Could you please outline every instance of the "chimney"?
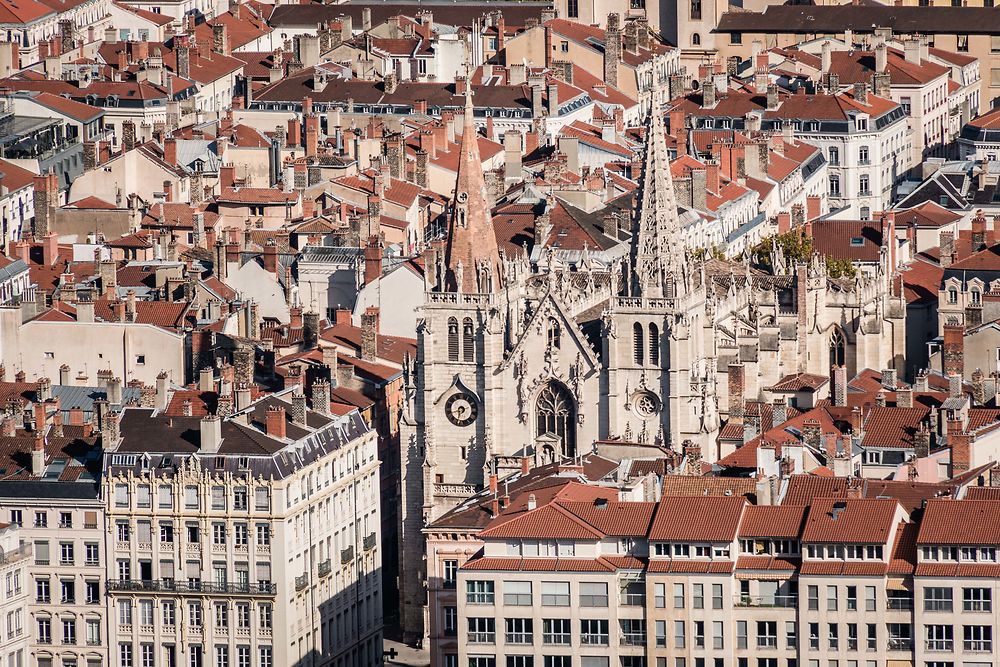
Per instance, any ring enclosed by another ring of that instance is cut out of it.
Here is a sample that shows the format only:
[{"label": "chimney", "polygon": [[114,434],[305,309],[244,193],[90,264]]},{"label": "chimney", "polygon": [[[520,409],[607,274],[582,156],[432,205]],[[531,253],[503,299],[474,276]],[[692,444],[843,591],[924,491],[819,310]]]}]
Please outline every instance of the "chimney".
[{"label": "chimney", "polygon": [[318,343],[319,329],[319,313],[311,310],[303,314],[303,345],[304,349],[309,350],[315,349]]},{"label": "chimney", "polygon": [[924,423],[921,423],[918,429],[914,435],[914,454],[915,458],[923,458],[929,456],[930,444],[930,431]]},{"label": "chimney", "polygon": [[821,47],[821,74],[826,74],[830,71],[832,62],[831,45],[830,41],[824,41]]},{"label": "chimney", "polygon": [[888,368],[881,371],[881,386],[888,391],[895,391],[897,384],[896,370],[892,368]]},{"label": "chimney", "polygon": [[32,476],[39,477],[43,475],[45,467],[45,443],[43,431],[38,431],[35,435],[31,460]]},{"label": "chimney", "polygon": [[361,330],[361,358],[368,361],[375,361],[378,357],[378,337],[380,312],[378,307],[368,307],[362,315]]},{"label": "chimney", "polygon": [[235,385],[236,408],[237,412],[245,410],[251,404],[251,388],[249,383],[241,382]]},{"label": "chimney", "polygon": [[947,268],[955,262],[955,253],[954,232],[941,232],[939,237],[940,253],[940,264],[942,268]]},{"label": "chimney", "polygon": [[214,375],[214,370],[210,367],[204,367],[199,372],[199,378],[198,389],[202,392],[212,392],[215,390]]},{"label": "chimney", "polygon": [[963,425],[961,419],[949,419],[947,423],[948,443],[951,450],[951,477],[959,476],[970,469],[971,457],[971,434],[963,433]]},{"label": "chimney", "polygon": [[221,432],[221,425],[222,421],[219,415],[210,415],[202,418],[200,422],[200,441],[199,452],[205,454],[214,454],[218,453],[221,446],[222,437]]},{"label": "chimney", "polygon": [[59,384],[62,386],[69,386],[71,382],[70,367],[66,364],[62,364],[59,369]]},{"label": "chimney", "polygon": [[745,444],[760,435],[760,429],[761,421],[759,416],[755,415],[745,415],[743,422],[743,443]]},{"label": "chimney", "polygon": [[909,388],[900,388],[896,390],[896,407],[903,408],[913,408],[913,390]]},{"label": "chimney", "polygon": [[868,105],[868,88],[866,82],[855,82],[853,90],[853,96],[856,102],[863,105]]},{"label": "chimney", "polygon": [[284,407],[275,406],[267,408],[266,415],[266,422],[265,426],[267,435],[274,438],[282,440],[286,438],[286,415]]},{"label": "chimney", "polygon": [[766,91],[766,98],[767,110],[772,111],[777,109],[779,105],[778,88],[776,84],[768,84]]},{"label": "chimney", "polygon": [[706,109],[711,109],[715,107],[717,103],[717,91],[712,77],[709,76],[701,81],[702,99],[702,107]]},{"label": "chimney", "polygon": [[876,46],[875,51],[875,67],[877,73],[885,73],[887,66],[888,53],[886,44],[883,42]]},{"label": "chimney", "polygon": [[558,97],[558,83],[552,83],[547,86],[547,109],[549,117],[554,117],[558,115],[559,100]]},{"label": "chimney", "polygon": [[919,65],[920,63],[920,44],[919,40],[915,38],[912,38],[904,42],[904,50],[905,60],[908,62]]},{"label": "chimney", "polygon": [[609,86],[617,88],[618,84],[618,72],[621,55],[622,44],[619,13],[610,13],[607,18],[607,25],[605,37],[604,63],[604,71],[603,82]]},{"label": "chimney", "polygon": [[156,388],[155,409],[161,413],[166,410],[168,397],[167,395],[168,391],[168,376],[165,371],[158,374],[156,378]]},{"label": "chimney", "polygon": [[520,470],[522,476],[526,475],[530,472],[531,466],[531,458],[527,456],[522,456],[520,459]]},{"label": "chimney", "polygon": [[958,375],[960,377],[964,377],[964,327],[960,325],[945,324],[944,329],[942,353],[943,367],[944,376]]},{"label": "chimney", "polygon": [[58,235],[52,232],[50,232],[43,237],[43,264],[46,266],[52,266],[55,264],[58,257]]},{"label": "chimney", "polygon": [[176,75],[183,79],[190,79],[190,47],[185,43],[181,43],[176,48]]},{"label": "chimney", "polygon": [[298,388],[293,391],[292,398],[291,417],[292,423],[301,426],[306,426],[306,421],[307,407],[305,394],[301,393],[301,388]]},{"label": "chimney", "polygon": [[230,48],[227,30],[227,26],[224,24],[216,24],[212,26],[213,36],[213,47],[216,52],[226,56],[230,56]]},{"label": "chimney", "polygon": [[982,209],[978,209],[972,220],[971,249],[972,252],[977,252],[987,247],[986,236],[986,225],[987,221]]},{"label": "chimney", "polygon": [[962,397],[963,393],[963,378],[960,374],[952,373],[947,376],[950,397],[957,398]]},{"label": "chimney", "polygon": [[787,404],[781,398],[775,398],[772,404],[772,421],[773,427],[777,427],[783,424],[788,420],[787,411]]},{"label": "chimney", "polygon": [[312,410],[324,416],[330,416],[330,384],[325,380],[318,380],[313,382],[312,387]]}]

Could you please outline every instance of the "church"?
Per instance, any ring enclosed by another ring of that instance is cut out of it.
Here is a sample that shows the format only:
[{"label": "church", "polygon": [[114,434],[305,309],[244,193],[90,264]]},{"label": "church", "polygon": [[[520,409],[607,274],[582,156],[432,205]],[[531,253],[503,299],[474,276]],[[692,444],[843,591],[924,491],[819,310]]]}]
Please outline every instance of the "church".
[{"label": "church", "polygon": [[[766,389],[786,377],[807,374],[829,377],[832,365],[844,365],[850,374],[865,368],[899,367],[905,347],[905,306],[886,251],[877,271],[849,279],[828,277],[822,257],[790,266],[775,256],[766,271],[746,261],[711,259],[689,245],[679,216],[662,111],[648,115],[642,173],[626,237],[614,251],[582,251],[537,246],[511,257],[500,251],[492,222],[490,200],[477,145],[471,98],[467,96],[461,154],[446,246],[426,251],[426,299],[418,329],[418,352],[405,368],[407,397],[402,420],[402,434],[401,619],[408,636],[423,637],[426,599],[422,527],[482,488],[490,476],[588,453],[599,440],[652,445],[665,452],[695,451],[708,464],[722,457],[717,440],[722,423],[742,414],[743,401],[764,398]],[[660,110],[664,92],[655,84],[653,110]]]}]

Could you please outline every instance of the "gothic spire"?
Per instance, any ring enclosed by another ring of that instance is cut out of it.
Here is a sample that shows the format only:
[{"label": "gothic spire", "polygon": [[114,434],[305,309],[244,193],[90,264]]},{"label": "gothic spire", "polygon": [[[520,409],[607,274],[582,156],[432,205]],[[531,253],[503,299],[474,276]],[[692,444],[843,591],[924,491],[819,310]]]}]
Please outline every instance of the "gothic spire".
[{"label": "gothic spire", "polygon": [[674,187],[671,174],[661,105],[662,93],[658,77],[654,76],[650,111],[647,125],[642,187],[638,211],[635,215],[632,229],[634,264],[633,294],[637,296],[674,298],[682,285],[681,278],[684,250]]},{"label": "gothic spire", "polygon": [[463,132],[460,147],[460,156],[445,258],[445,280],[444,291],[451,291],[471,293],[490,293],[500,288],[502,279],[498,246],[492,224],[490,206],[482,166],[473,116],[470,75],[466,81],[466,94]]}]

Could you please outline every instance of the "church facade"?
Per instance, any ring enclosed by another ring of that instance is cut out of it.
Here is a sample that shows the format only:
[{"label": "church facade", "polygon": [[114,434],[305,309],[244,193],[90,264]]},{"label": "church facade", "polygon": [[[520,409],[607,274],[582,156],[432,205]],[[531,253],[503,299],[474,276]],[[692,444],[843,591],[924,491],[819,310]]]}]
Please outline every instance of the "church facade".
[{"label": "church facade", "polygon": [[[807,373],[828,376],[832,363],[848,366],[848,372],[891,366],[903,357],[905,305],[893,292],[890,259],[875,275],[863,274],[852,280],[829,278],[821,257],[788,267],[776,256],[767,272],[738,261],[699,258],[686,243],[673,186],[662,113],[649,115],[642,181],[632,218],[630,236],[618,253],[559,250],[542,246],[512,258],[499,253],[476,141],[464,140],[446,250],[427,252],[426,298],[418,331],[418,353],[406,366],[407,398],[402,424],[401,620],[408,637],[422,637],[426,630],[426,585],[437,574],[425,572],[423,527],[488,484],[489,476],[590,452],[596,441],[613,440],[656,445],[666,452],[696,451],[708,464],[719,458],[718,433],[726,419],[741,419],[743,400],[757,400],[783,376]],[[474,136],[471,101],[467,102],[464,137]],[[731,396],[730,366],[738,367],[740,380]]]}]

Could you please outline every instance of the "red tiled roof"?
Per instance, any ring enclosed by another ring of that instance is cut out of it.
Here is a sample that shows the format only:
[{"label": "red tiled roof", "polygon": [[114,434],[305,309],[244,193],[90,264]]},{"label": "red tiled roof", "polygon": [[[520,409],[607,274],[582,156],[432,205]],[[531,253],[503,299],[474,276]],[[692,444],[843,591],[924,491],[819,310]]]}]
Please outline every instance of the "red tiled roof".
[{"label": "red tiled roof", "polygon": [[988,486],[990,487],[971,487],[966,490],[964,499],[969,500],[979,500],[1000,501],[1000,487]]},{"label": "red tiled roof", "polygon": [[616,537],[633,536],[646,537],[657,503],[649,502],[627,502],[611,501],[599,504],[594,502],[587,503],[579,502],[558,502],[561,507],[597,530],[604,536]]},{"label": "red tiled roof", "polygon": [[927,502],[917,541],[918,545],[1000,545],[1000,502],[988,500],[956,500],[934,499]]},{"label": "red tiled roof", "polygon": [[788,392],[815,391],[829,383],[829,377],[821,375],[806,373],[798,373],[800,374],[787,375],[779,380],[776,384],[768,388],[768,391],[777,392]]},{"label": "red tiled roof", "polygon": [[869,412],[864,422],[862,447],[904,448],[912,448],[914,444],[914,435],[930,412],[928,408],[922,406],[911,408],[887,407],[873,407]]},{"label": "red tiled roof", "polygon": [[914,575],[939,578],[988,578],[993,579],[1000,578],[1000,565],[980,563],[921,563],[916,566]]},{"label": "red tiled roof", "polygon": [[573,572],[613,572],[616,568],[609,563],[602,559],[532,558],[525,559],[513,557],[480,557],[469,560],[461,568],[465,570],[484,571],[550,571]]},{"label": "red tiled roof", "polygon": [[916,538],[919,525],[914,523],[901,522],[897,528],[894,550],[891,556],[888,570],[889,574],[911,574],[914,570],[917,560]]},{"label": "red tiled roof", "polygon": [[895,513],[899,503],[893,499],[844,499],[822,498],[813,500],[809,510],[802,538],[802,542],[827,543],[884,544],[889,540],[891,531],[895,529]]},{"label": "red tiled roof", "polygon": [[739,534],[740,538],[759,537],[765,537],[797,539],[801,532],[806,514],[808,508],[801,506],[783,505],[773,506],[767,505],[747,507],[740,525]]},{"label": "red tiled roof", "polygon": [[800,575],[823,576],[884,576],[887,570],[887,564],[878,562],[831,562],[803,561],[799,569]]},{"label": "red tiled roof", "polygon": [[704,561],[681,559],[676,560],[664,559],[651,559],[646,570],[651,573],[705,574],[727,574],[733,571],[734,563],[730,561]]},{"label": "red tiled roof", "polygon": [[736,563],[736,570],[756,570],[773,571],[775,570],[793,572],[798,568],[799,560],[769,556],[740,556]]},{"label": "red tiled roof", "polygon": [[[649,539],[655,541],[685,541],[728,542],[734,539],[743,509],[747,503],[744,497],[708,496],[675,496],[662,498],[649,533]],[[691,517],[699,517],[701,521],[691,521]]]},{"label": "red tiled roof", "polygon": [[756,481],[747,477],[720,477],[677,475],[666,475],[662,481],[662,496],[741,496],[746,497],[756,493]]}]

